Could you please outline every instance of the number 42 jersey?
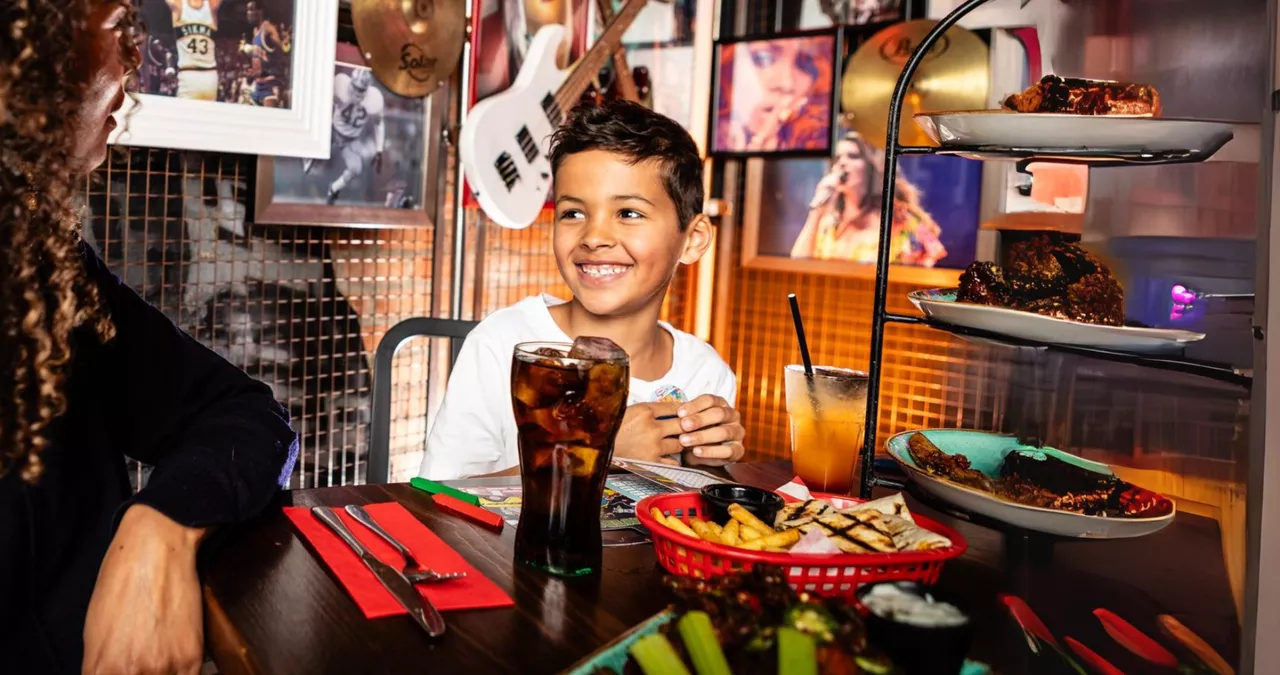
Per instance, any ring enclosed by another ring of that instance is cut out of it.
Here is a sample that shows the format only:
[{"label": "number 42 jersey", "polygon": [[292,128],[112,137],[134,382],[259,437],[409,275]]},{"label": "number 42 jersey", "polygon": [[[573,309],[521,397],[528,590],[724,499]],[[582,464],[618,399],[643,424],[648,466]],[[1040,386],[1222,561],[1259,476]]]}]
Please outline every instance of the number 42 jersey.
[{"label": "number 42 jersey", "polygon": [[359,139],[370,122],[376,122],[384,113],[385,102],[382,93],[377,87],[371,86],[361,87],[353,85],[352,77],[345,73],[340,73],[335,77],[334,88],[334,110],[332,126],[335,134],[349,140]]}]

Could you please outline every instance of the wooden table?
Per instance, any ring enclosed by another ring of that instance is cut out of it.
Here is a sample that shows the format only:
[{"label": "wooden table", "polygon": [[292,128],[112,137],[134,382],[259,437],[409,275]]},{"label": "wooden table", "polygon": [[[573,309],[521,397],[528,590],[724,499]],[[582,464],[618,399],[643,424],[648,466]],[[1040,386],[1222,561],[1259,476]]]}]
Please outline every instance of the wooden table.
[{"label": "wooden table", "polygon": [[[558,673],[664,607],[668,601],[650,545],[605,548],[601,576],[566,581],[512,564],[514,527],[497,534],[436,511],[426,496],[405,484],[301,490],[282,494],[282,505],[310,506],[399,501],[515,600],[515,609],[448,612],[449,633],[435,644],[406,616],[367,621],[278,508],[230,534],[203,564],[207,647],[222,673],[292,674],[445,672],[492,673]],[[1142,673],[1142,664],[1107,637],[1091,611],[1106,606],[1155,637],[1157,613],[1174,613],[1234,663],[1240,638],[1214,521],[1180,513],[1175,523],[1158,534],[1134,540],[1058,543],[1048,562],[1024,562],[997,531],[942,515],[912,499],[911,506],[960,530],[969,542],[969,553],[947,564],[938,586],[971,610],[980,628],[972,656],[997,666],[1001,673],[1048,673],[1047,661],[1032,656],[1019,630],[996,599],[998,592],[1012,592],[1026,600],[1061,640],[1069,634],[1127,672]],[[773,488],[791,476],[786,463],[737,465],[729,472],[736,481]]]}]

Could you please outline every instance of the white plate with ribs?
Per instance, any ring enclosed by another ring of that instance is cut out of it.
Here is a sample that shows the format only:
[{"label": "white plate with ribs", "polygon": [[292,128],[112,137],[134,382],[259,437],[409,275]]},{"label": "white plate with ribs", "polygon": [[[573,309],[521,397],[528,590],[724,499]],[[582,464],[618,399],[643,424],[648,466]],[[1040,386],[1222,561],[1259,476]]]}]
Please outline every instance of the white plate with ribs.
[{"label": "white plate with ribs", "polygon": [[1188,343],[1203,340],[1206,334],[1184,330],[1093,324],[1062,319],[1004,307],[984,305],[956,301],[957,288],[919,290],[909,293],[908,298],[925,316],[943,323],[1038,342],[1143,354],[1160,354],[1179,353]]},{"label": "white plate with ribs", "polygon": [[1001,148],[1042,152],[1046,154],[1088,151],[1141,154],[1184,151],[1207,158],[1233,138],[1233,125],[1224,122],[1131,115],[1087,115],[1056,113],[1024,113],[997,109],[991,110],[920,113],[913,117],[930,139],[944,148]]}]

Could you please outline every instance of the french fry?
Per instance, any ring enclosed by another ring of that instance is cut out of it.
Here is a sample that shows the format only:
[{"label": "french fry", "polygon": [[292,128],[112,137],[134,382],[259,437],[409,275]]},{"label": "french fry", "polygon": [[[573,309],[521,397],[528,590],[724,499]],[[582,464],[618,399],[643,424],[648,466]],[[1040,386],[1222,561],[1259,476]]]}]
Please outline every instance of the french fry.
[{"label": "french fry", "polygon": [[800,538],[800,532],[796,529],[792,529],[766,536],[746,542],[741,548],[752,550],[763,550],[771,547],[782,548],[786,549],[796,544]]},{"label": "french fry", "polygon": [[660,523],[665,524],[666,522],[666,518],[662,511],[656,507],[652,507],[650,513],[653,518]]},{"label": "french fry", "polygon": [[712,530],[716,533],[717,537],[723,538],[723,527],[713,521],[708,521],[708,524]]},{"label": "french fry", "polygon": [[735,520],[730,520],[728,524],[724,527],[721,535],[722,541],[725,545],[736,546],[742,542],[739,536],[739,530],[740,524]]},{"label": "french fry", "polygon": [[747,542],[760,539],[763,535],[753,528],[747,525],[739,523],[739,540],[744,543]]},{"label": "french fry", "polygon": [[692,518],[689,524],[698,537],[709,542],[718,544],[722,543],[721,539],[714,531],[707,522],[696,518]]},{"label": "french fry", "polygon": [[788,549],[777,547],[768,547],[763,550],[769,552],[788,552]]},{"label": "french fry", "polygon": [[676,516],[673,515],[668,517],[664,520],[668,527],[680,533],[696,539],[700,538],[692,529]]},{"label": "french fry", "polygon": [[739,521],[743,525],[756,530],[762,535],[772,534],[776,531],[772,527],[766,524],[739,504],[730,504],[728,511],[731,517],[735,520]]}]

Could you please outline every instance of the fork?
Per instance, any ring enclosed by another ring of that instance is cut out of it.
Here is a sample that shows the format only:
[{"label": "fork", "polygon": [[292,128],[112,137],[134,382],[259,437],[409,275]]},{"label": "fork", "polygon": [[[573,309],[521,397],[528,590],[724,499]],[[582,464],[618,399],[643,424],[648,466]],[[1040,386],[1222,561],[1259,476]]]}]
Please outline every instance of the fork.
[{"label": "fork", "polygon": [[411,583],[431,583],[442,582],[461,578],[467,575],[463,572],[440,574],[419,564],[408,549],[380,526],[362,506],[352,504],[345,507],[345,511],[353,518],[374,532],[400,553],[404,559],[404,565],[402,573]]}]

